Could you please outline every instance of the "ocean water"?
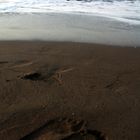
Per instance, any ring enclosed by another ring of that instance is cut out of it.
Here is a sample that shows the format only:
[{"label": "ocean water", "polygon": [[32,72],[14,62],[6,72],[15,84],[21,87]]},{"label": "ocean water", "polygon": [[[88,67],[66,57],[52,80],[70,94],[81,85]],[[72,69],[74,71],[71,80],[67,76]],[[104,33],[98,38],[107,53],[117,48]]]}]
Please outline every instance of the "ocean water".
[{"label": "ocean water", "polygon": [[91,0],[38,0],[0,0],[0,40],[32,40],[55,41],[64,41],[83,42],[116,45],[123,46],[127,46],[140,47],[140,1],[138,0]]},{"label": "ocean water", "polygon": [[124,22],[128,22],[134,24],[140,24],[140,0],[80,0],[82,1],[78,0],[0,0],[0,13],[19,13],[28,12],[32,13],[47,12],[54,12],[59,13],[57,12],[64,13],[74,13],[91,14],[95,14],[99,16],[102,16],[116,19]]}]

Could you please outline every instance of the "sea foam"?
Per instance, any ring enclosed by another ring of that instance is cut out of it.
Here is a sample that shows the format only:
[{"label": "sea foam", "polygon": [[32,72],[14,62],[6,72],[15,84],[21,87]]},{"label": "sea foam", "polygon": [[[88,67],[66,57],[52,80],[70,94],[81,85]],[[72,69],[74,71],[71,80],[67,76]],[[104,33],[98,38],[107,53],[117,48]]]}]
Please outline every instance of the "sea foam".
[{"label": "sea foam", "polygon": [[54,12],[73,13],[91,14],[95,14],[99,16],[103,16],[116,19],[116,20],[120,20],[124,22],[128,22],[134,24],[140,24],[140,1],[138,0],[93,0],[85,0],[81,1],[73,0],[0,0],[0,13],[6,13],[4,12],[13,13],[13,12],[17,13],[30,12],[34,13],[35,12],[37,13],[42,12],[46,13],[50,12]]}]

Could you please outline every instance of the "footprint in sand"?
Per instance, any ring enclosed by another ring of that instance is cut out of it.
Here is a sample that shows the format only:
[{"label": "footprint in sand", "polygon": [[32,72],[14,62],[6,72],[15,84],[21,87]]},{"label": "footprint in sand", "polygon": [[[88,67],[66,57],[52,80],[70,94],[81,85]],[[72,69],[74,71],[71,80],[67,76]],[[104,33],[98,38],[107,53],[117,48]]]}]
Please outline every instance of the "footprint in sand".
[{"label": "footprint in sand", "polygon": [[69,68],[61,69],[57,67],[53,67],[53,68],[46,70],[46,72],[44,73],[40,71],[32,72],[27,73],[21,76],[20,78],[24,80],[39,81],[45,81],[52,80],[52,79],[58,82],[60,86],[61,84],[62,86],[62,74],[65,73],[72,71],[74,68]]},{"label": "footprint in sand", "polygon": [[44,78],[41,73],[37,72],[33,72],[31,73],[27,73],[23,76],[20,78],[26,80],[30,80],[35,81],[44,80]]},{"label": "footprint in sand", "polygon": [[86,124],[85,121],[81,120],[69,119],[55,119],[57,120],[52,120],[50,121],[46,124],[37,130],[36,130],[30,134],[20,139],[21,140],[108,140],[102,134],[102,133],[96,130],[89,130],[86,128]]}]

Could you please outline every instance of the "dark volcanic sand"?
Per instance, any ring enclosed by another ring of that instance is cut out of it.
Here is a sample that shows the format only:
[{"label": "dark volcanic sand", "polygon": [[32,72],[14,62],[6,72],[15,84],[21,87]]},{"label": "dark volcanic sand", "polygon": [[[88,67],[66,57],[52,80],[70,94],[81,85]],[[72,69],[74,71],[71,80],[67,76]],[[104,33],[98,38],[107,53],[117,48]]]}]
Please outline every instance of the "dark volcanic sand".
[{"label": "dark volcanic sand", "polygon": [[63,140],[140,140],[140,67],[140,48],[133,48],[129,47],[125,48],[100,45],[79,43],[43,42],[25,42],[21,41],[17,42],[7,42],[0,42],[0,140]]}]

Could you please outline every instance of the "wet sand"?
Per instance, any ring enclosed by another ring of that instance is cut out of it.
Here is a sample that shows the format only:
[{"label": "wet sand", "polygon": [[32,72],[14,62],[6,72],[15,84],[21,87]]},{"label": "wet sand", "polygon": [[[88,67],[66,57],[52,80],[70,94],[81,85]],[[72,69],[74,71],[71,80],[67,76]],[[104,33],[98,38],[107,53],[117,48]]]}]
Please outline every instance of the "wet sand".
[{"label": "wet sand", "polygon": [[92,14],[60,13],[53,13],[50,12],[46,13],[6,13],[0,14],[0,41],[7,40],[29,40],[27,41],[34,40],[48,41],[75,42],[93,43],[100,44],[104,44],[120,46],[131,46],[138,47],[140,43],[140,23],[131,22],[123,21],[107,17],[101,16],[97,14]]},{"label": "wet sand", "polygon": [[96,140],[140,140],[140,110],[140,48],[124,47],[101,45],[82,43],[58,42],[17,41],[13,42],[9,41],[1,41],[0,44],[0,139],[3,140],[60,140]]}]

